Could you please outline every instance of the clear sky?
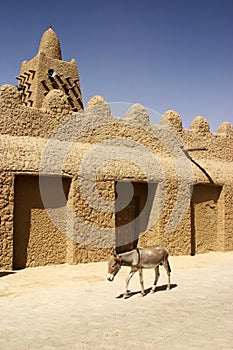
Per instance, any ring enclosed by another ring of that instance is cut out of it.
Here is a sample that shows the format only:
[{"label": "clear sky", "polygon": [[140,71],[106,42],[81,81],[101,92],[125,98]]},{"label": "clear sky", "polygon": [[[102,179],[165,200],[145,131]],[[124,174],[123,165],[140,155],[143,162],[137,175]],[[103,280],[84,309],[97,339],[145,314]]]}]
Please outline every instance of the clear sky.
[{"label": "clear sky", "polygon": [[191,121],[197,116],[203,115],[209,122],[211,131],[215,131],[222,122],[227,121],[233,124],[233,0],[227,0],[120,0],[116,1],[108,0],[63,1],[53,0],[41,1],[17,0],[9,0],[0,2],[0,85],[7,83],[14,85],[18,84],[15,78],[18,75],[22,61],[29,60],[36,55],[42,34],[51,24],[60,39],[63,59],[67,61],[74,57],[78,63],[84,106],[93,95],[101,95],[109,102],[139,103],[162,114],[170,108],[176,111],[182,116],[184,128],[189,128]]}]

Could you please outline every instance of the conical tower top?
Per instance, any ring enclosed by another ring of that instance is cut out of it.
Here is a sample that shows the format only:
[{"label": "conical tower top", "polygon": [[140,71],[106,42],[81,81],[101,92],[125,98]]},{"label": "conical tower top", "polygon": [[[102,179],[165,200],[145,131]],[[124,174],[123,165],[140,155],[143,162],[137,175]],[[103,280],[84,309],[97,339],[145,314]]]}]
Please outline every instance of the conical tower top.
[{"label": "conical tower top", "polygon": [[39,52],[42,51],[46,54],[45,55],[51,58],[56,59],[62,60],[60,44],[57,35],[54,30],[50,27],[49,29],[44,32],[41,38],[40,44],[39,47]]}]

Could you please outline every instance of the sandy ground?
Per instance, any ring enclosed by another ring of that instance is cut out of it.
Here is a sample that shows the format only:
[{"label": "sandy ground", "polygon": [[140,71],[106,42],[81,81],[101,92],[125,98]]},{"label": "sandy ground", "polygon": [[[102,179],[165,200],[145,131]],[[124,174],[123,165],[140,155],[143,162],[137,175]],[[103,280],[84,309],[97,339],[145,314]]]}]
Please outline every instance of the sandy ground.
[{"label": "sandy ground", "polygon": [[[75,266],[63,265],[25,269],[14,273],[0,271],[0,350],[54,350],[135,349],[145,350],[176,349],[220,349],[229,350],[233,348],[233,252],[227,253],[210,253],[196,256],[170,257],[170,261],[172,269],[172,287],[171,291],[166,291],[167,276],[162,266],[157,290],[155,294],[148,293],[145,297],[141,297],[138,275],[133,276],[130,286],[132,293],[131,298],[123,299],[124,281],[129,269],[125,267],[121,269],[113,282],[106,281],[107,263],[81,264]],[[154,277],[153,270],[145,270],[144,275],[145,288],[150,288]]]}]

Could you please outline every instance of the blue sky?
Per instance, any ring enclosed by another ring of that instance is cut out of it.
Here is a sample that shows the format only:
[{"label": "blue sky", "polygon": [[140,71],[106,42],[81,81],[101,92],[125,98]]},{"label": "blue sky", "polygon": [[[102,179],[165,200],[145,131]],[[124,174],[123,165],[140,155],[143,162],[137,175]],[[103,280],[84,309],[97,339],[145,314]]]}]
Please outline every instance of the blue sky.
[{"label": "blue sky", "polygon": [[[42,34],[51,24],[60,39],[63,59],[67,61],[74,57],[78,62],[84,105],[93,95],[102,95],[109,102],[139,103],[162,114],[170,108],[176,111],[182,116],[184,128],[189,128],[191,121],[200,114],[209,120],[211,131],[215,132],[220,124],[225,121],[233,122],[233,0],[181,0],[167,1],[150,0],[138,1],[129,0],[107,1],[103,0],[67,1],[60,2],[53,0],[42,1],[10,0],[1,2],[0,23],[0,85],[7,83],[14,85],[18,84],[15,78],[18,75],[22,61],[29,60],[36,55]],[[156,123],[157,121],[152,114],[151,121]]]}]

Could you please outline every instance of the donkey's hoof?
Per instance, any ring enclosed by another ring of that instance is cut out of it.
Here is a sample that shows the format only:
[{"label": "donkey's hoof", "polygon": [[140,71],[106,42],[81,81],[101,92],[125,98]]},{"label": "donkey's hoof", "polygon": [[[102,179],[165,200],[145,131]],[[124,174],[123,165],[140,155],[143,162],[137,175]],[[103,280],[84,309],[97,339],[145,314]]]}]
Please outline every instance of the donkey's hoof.
[{"label": "donkey's hoof", "polygon": [[147,294],[145,292],[141,292],[141,294],[139,294],[143,297]]},{"label": "donkey's hoof", "polygon": [[130,294],[127,292],[128,293],[124,293],[123,298],[125,299],[129,298]]},{"label": "donkey's hoof", "polygon": [[167,290],[170,290],[171,288],[171,286],[167,286]]},{"label": "donkey's hoof", "polygon": [[155,293],[155,289],[153,287],[150,292],[150,294],[154,294]]}]

